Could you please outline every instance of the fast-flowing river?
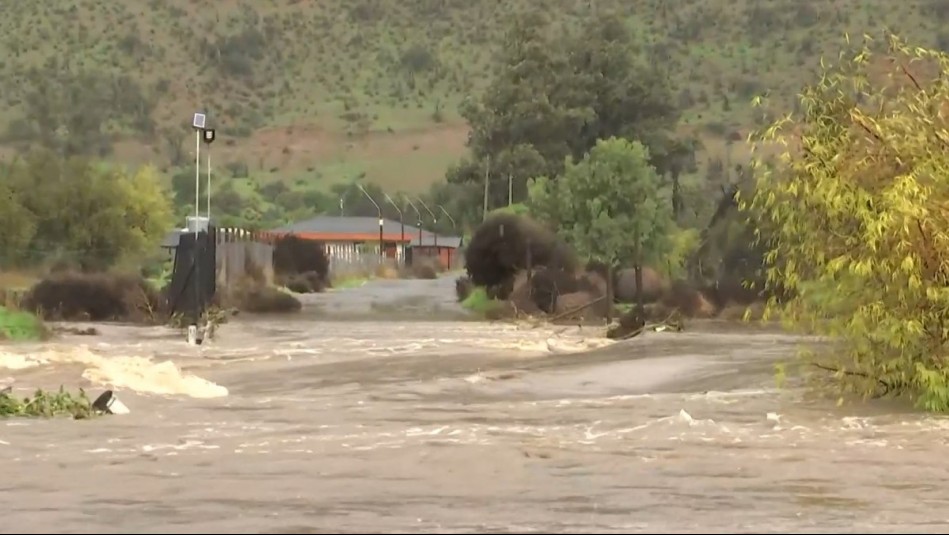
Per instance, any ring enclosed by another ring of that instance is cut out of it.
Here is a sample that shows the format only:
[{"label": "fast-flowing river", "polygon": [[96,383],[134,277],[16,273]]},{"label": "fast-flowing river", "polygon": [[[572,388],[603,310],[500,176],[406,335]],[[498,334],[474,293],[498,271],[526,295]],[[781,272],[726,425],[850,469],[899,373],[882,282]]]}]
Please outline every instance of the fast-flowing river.
[{"label": "fast-flowing river", "polygon": [[688,332],[651,334],[626,342],[610,343],[597,328],[517,326],[470,321],[454,302],[453,280],[449,277],[433,281],[384,281],[358,288],[305,297],[304,312],[292,316],[238,317],[220,328],[215,339],[198,348],[186,346],[182,333],[169,329],[100,325],[100,337],[67,336],[48,343],[0,346],[0,379],[10,376],[22,395],[37,387],[87,388],[92,396],[111,387],[132,413],[85,421],[0,420],[0,529],[4,532],[170,533],[447,532],[945,532],[949,504],[941,489],[949,470],[949,421],[882,404],[843,407],[774,386],[773,365],[804,340],[774,331],[711,322],[690,324]]}]

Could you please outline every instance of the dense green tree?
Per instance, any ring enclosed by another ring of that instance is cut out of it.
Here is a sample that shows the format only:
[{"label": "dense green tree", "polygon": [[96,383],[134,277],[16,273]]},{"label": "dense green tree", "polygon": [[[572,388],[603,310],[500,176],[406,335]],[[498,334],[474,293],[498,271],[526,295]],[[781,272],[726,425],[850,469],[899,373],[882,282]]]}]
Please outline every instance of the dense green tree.
[{"label": "dense green tree", "polygon": [[3,167],[0,176],[0,189],[16,207],[5,214],[14,214],[23,221],[4,229],[1,240],[23,250],[6,250],[6,258],[21,265],[30,265],[52,261],[63,262],[85,269],[102,269],[149,254],[155,247],[173,223],[170,203],[157,173],[150,167],[141,168],[134,173],[119,169],[110,169],[87,159],[75,157],[62,160],[49,151],[36,151]]},{"label": "dense green tree", "polygon": [[564,174],[556,181],[543,177],[533,180],[530,190],[531,211],[541,219],[555,224],[559,233],[584,256],[611,266],[621,263],[633,264],[637,271],[637,281],[641,282],[643,265],[663,265],[673,248],[672,238],[675,227],[668,189],[656,171],[649,163],[648,149],[640,143],[614,137],[601,141],[578,163],[567,163]]},{"label": "dense green tree", "polygon": [[554,177],[562,173],[567,158],[580,159],[600,139],[614,136],[640,140],[657,155],[663,155],[657,162],[664,166],[674,158],[665,156],[671,130],[677,119],[671,94],[663,76],[648,60],[634,53],[635,44],[622,16],[608,13],[593,17],[576,27],[552,27],[539,8],[515,16],[501,46],[494,77],[480,99],[469,98],[462,107],[462,114],[472,127],[469,142],[470,156],[448,171],[450,182],[484,184],[486,176],[489,182],[489,210],[509,201],[509,181],[514,184],[513,202],[523,202],[528,178],[541,175]]},{"label": "dense green tree", "polygon": [[[438,216],[438,222],[436,226],[427,228],[431,228],[444,235],[461,236],[472,233],[474,223],[481,223],[482,213],[483,188],[478,183],[469,183],[459,184],[440,182],[434,184],[423,198],[428,205]],[[408,221],[411,213],[412,224],[414,224],[414,211],[409,207],[405,213]],[[446,216],[442,209],[451,216]]]},{"label": "dense green tree", "polygon": [[[235,216],[240,213],[244,200],[243,196],[236,190],[232,182],[228,181],[224,181],[212,194],[212,214],[215,214],[215,218]],[[223,221],[218,223],[223,226],[232,226],[223,224]]]},{"label": "dense green tree", "polygon": [[[186,168],[179,171],[172,176],[171,181],[171,188],[174,198],[175,205],[179,211],[184,210],[184,214],[190,209],[193,213],[195,200],[195,184],[196,178],[193,166],[190,170]],[[206,198],[203,194],[199,200],[203,203],[206,202]],[[202,190],[204,185],[204,177],[202,177]]]},{"label": "dense green tree", "polygon": [[[886,50],[867,48],[842,56],[839,64],[825,68],[819,81],[802,90],[800,113],[787,116],[762,133],[757,144],[759,152],[769,146],[787,147],[779,166],[759,166],[757,190],[744,207],[772,232],[768,246],[768,285],[775,290],[785,289],[785,299],[771,302],[788,324],[836,338],[841,344],[810,356],[811,369],[831,370],[842,392],[866,395],[907,394],[928,410],[949,410],[949,328],[945,327],[949,300],[949,210],[949,140],[946,104],[949,99],[949,55],[920,48],[911,49],[893,38]],[[880,72],[882,65],[892,69],[887,77]]]}]

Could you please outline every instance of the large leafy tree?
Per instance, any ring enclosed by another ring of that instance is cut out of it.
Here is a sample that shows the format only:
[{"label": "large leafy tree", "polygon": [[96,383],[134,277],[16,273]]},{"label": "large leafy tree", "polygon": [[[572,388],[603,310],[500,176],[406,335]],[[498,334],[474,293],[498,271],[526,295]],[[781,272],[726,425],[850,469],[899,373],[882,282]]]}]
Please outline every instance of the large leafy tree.
[{"label": "large leafy tree", "polygon": [[599,142],[580,162],[567,164],[563,175],[556,181],[541,176],[531,183],[530,198],[532,211],[540,218],[556,225],[559,233],[585,257],[611,265],[626,263],[634,265],[640,285],[643,265],[661,265],[673,249],[672,237],[675,225],[667,187],[649,162],[648,149],[641,143],[613,137]]},{"label": "large leafy tree", "polygon": [[460,183],[489,181],[489,210],[507,203],[509,196],[508,183],[513,183],[514,203],[525,200],[527,179],[541,175],[554,177],[563,172],[566,158],[580,159],[601,139],[613,136],[641,140],[649,149],[661,166],[679,160],[678,151],[665,149],[678,116],[665,78],[648,59],[637,55],[632,35],[622,16],[608,13],[594,17],[574,28],[552,27],[540,8],[515,15],[501,45],[494,77],[481,98],[467,100],[461,110],[471,127],[469,142],[470,156],[448,171],[449,181]]},{"label": "large leafy tree", "polygon": [[946,321],[949,302],[949,174],[949,77],[949,55],[919,48],[910,49],[893,37],[886,47],[866,46],[824,70],[820,81],[803,89],[799,112],[779,121],[761,134],[756,148],[787,147],[779,166],[759,168],[756,192],[744,205],[772,234],[768,245],[768,286],[792,297],[771,303],[790,324],[837,338],[843,343],[831,352],[815,354],[809,362],[824,370],[832,370],[842,393],[851,392],[867,395],[908,394],[929,410],[949,410],[949,328]]},{"label": "large leafy tree", "polygon": [[36,151],[3,167],[0,173],[0,192],[9,192],[9,199],[16,205],[18,224],[4,228],[1,240],[21,250],[8,250],[4,256],[20,265],[33,265],[50,261],[61,261],[86,269],[105,269],[125,260],[132,260],[150,254],[173,223],[169,199],[156,172],[148,166],[133,173],[120,169],[110,169],[89,160],[75,157],[63,160],[50,151]]}]

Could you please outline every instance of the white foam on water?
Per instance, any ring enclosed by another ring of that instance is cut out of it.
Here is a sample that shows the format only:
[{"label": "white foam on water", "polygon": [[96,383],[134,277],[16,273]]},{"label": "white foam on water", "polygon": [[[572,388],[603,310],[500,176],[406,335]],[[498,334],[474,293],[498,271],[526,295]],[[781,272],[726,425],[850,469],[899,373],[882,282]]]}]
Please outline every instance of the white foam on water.
[{"label": "white foam on water", "polygon": [[865,417],[857,417],[844,417],[841,422],[844,429],[855,430],[865,429],[869,427],[872,427],[872,423],[870,419]]},{"label": "white foam on water", "polygon": [[22,355],[6,353],[0,353],[0,366],[12,370],[18,370],[30,368],[37,366],[41,364],[29,355]]},{"label": "white foam on water", "polygon": [[216,445],[207,445],[200,441],[188,440],[179,444],[154,444],[142,446],[141,451],[148,453],[165,450],[174,450],[179,451],[191,449],[220,449],[220,446]]},{"label": "white foam on water", "polygon": [[484,382],[488,380],[486,376],[481,372],[476,373],[465,377],[465,381],[471,384],[476,384]]},{"label": "white foam on water", "polygon": [[166,395],[184,395],[195,398],[214,398],[228,396],[227,388],[192,374],[184,372],[171,361],[155,362],[148,358],[136,356],[108,356],[95,353],[83,346],[52,350],[39,351],[27,354],[23,354],[0,351],[0,368],[21,369],[49,366],[79,364],[86,367],[82,374],[82,378],[101,385],[143,393]]},{"label": "white foam on water", "polygon": [[580,353],[612,345],[615,341],[607,339],[546,336],[537,336],[548,333],[538,333],[533,335],[515,339],[474,339],[470,341],[472,346],[488,349],[510,351],[522,353],[531,353],[539,355],[564,354]]},{"label": "white foam on water", "polygon": [[555,354],[576,353],[598,349],[612,345],[616,341],[608,339],[586,338],[575,340],[568,340],[550,337],[546,341],[547,347],[550,352]]},{"label": "white foam on water", "polygon": [[[741,398],[765,396],[779,391],[772,389],[756,389],[725,392],[711,391],[693,394],[665,393],[623,394],[603,397],[585,398],[568,398],[548,400],[529,401],[528,405],[539,406],[552,405],[558,407],[577,405],[581,406],[606,407],[626,402],[645,400],[666,400],[679,402],[684,401],[708,401],[725,404],[734,402]],[[464,379],[471,383],[478,383],[491,378],[480,372]]]}]

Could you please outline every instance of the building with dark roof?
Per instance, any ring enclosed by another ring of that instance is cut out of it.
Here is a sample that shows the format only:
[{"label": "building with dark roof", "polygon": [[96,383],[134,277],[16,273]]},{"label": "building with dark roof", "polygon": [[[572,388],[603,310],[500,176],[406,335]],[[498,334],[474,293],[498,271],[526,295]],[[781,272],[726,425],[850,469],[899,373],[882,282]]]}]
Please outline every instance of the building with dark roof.
[{"label": "building with dark roof", "polygon": [[366,253],[380,255],[380,241],[384,256],[403,263],[407,257],[436,256],[446,268],[450,268],[455,264],[456,250],[461,247],[462,239],[456,236],[441,236],[408,224],[403,225],[397,221],[372,217],[327,216],[323,215],[288,225],[269,231],[274,235],[286,235],[291,234],[300,238],[323,242],[331,261],[335,258],[349,258]]}]

